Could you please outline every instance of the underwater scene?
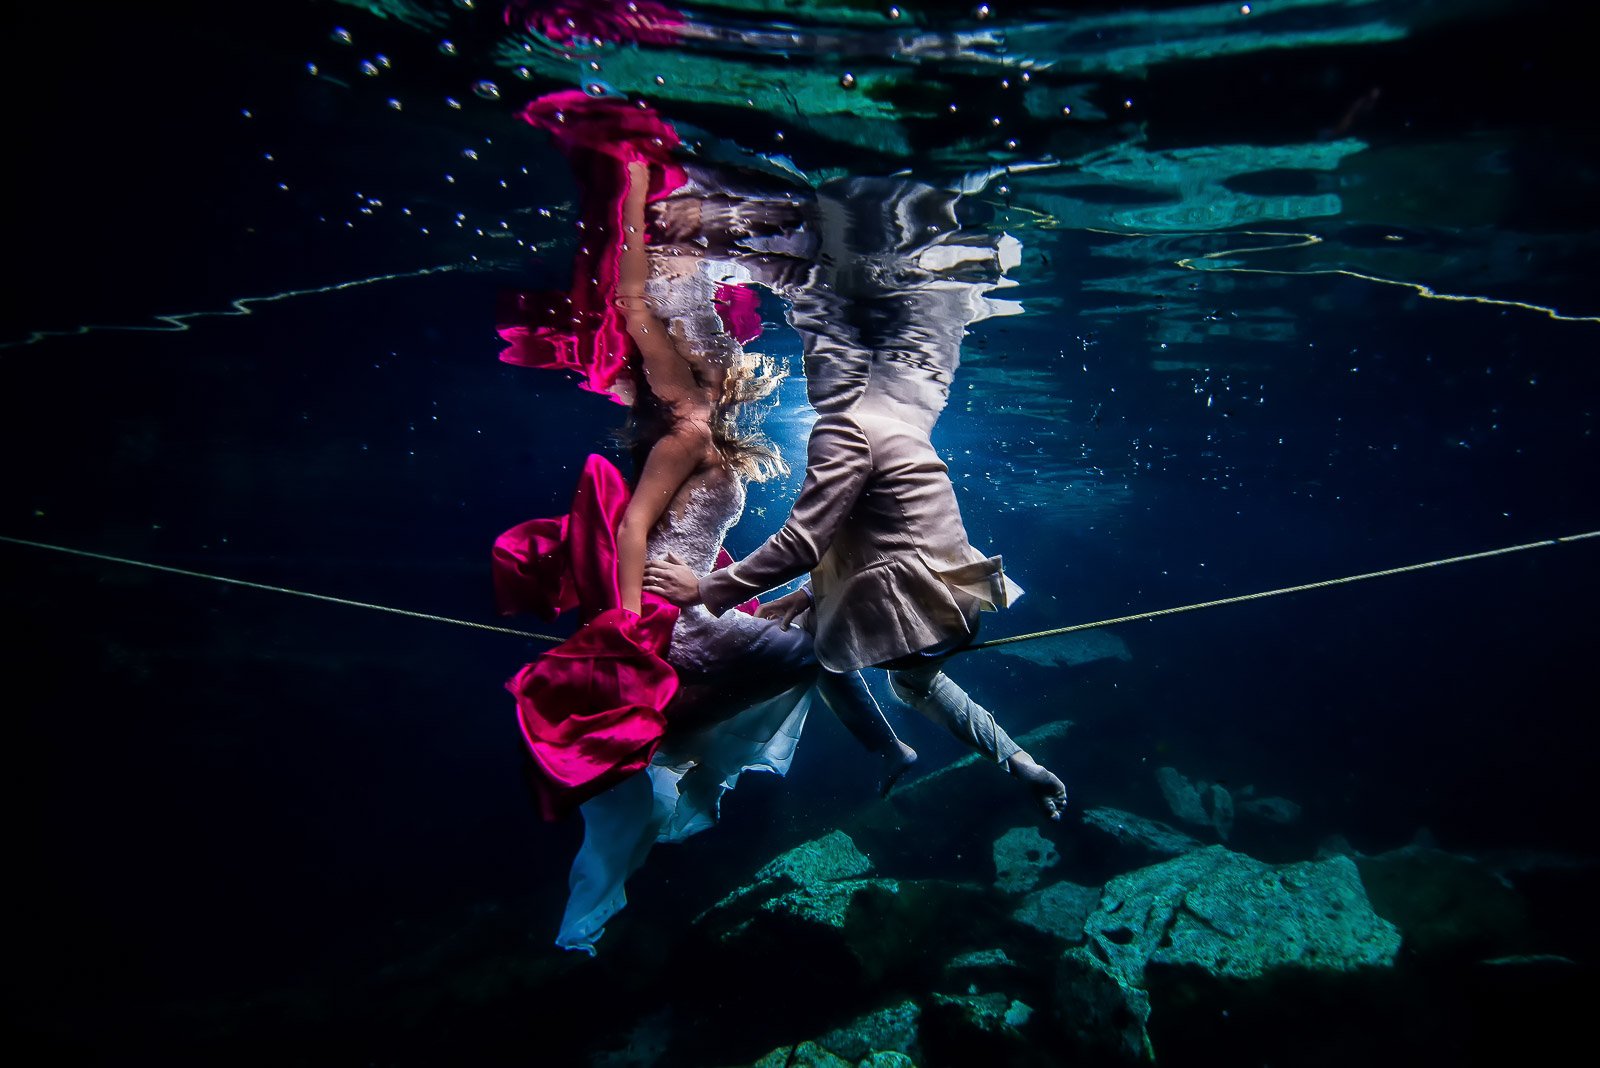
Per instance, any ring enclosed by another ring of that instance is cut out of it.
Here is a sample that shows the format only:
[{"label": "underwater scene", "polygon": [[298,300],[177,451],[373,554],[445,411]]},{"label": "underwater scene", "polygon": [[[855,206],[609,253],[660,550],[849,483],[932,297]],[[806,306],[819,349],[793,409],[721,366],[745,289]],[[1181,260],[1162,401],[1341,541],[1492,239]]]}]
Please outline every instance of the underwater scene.
[{"label": "underwater scene", "polygon": [[1038,4],[781,0],[341,0],[133,5],[89,2],[8,9],[11,272],[0,327],[1,544],[10,726],[12,1044],[33,1064],[869,1068],[1577,1064],[1600,983],[1596,589],[1600,589],[1600,104],[1583,6],[1551,0],[1291,0]]}]

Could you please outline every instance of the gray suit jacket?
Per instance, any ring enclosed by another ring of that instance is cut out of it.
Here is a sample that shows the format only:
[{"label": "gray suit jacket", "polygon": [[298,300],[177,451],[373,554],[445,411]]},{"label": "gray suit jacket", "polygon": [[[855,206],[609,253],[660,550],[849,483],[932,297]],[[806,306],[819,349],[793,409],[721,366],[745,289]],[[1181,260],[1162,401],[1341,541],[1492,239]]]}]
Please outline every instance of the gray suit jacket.
[{"label": "gray suit jacket", "polygon": [[714,615],[809,571],[811,575],[817,656],[827,670],[845,673],[965,637],[973,632],[978,612],[1004,606],[1022,593],[1004,574],[1001,557],[986,557],[969,544],[946,466],[921,428],[899,419],[859,410],[820,417],[810,434],[805,482],[784,527],[748,557],[701,580],[700,593]]},{"label": "gray suit jacket", "polygon": [[987,557],[970,545],[947,470],[928,437],[948,398],[967,325],[984,317],[1021,311],[1020,306],[988,297],[1021,255],[1016,239],[960,229],[953,193],[901,179],[838,179],[818,191],[802,236],[810,234],[815,261],[802,282],[788,289],[791,320],[804,346],[808,397],[819,415],[809,438],[806,480],[783,528],[747,558],[700,581],[700,595],[714,614],[810,571],[815,649],[824,668],[844,673],[962,639],[973,633],[979,612],[1007,605],[1022,593],[1005,575],[1000,557]]}]

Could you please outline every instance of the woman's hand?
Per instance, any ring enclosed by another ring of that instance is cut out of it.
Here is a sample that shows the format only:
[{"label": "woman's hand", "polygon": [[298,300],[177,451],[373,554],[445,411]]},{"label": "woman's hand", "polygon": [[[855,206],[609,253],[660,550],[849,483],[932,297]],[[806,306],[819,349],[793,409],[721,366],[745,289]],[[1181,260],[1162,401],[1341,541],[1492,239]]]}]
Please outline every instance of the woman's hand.
[{"label": "woman's hand", "polygon": [[761,605],[756,614],[761,619],[780,620],[780,630],[788,630],[795,618],[811,606],[811,596],[802,588],[779,598]]},{"label": "woman's hand", "polygon": [[666,558],[649,561],[645,566],[643,589],[681,608],[685,608],[702,603],[699,588],[699,580],[693,571],[676,558],[674,554],[669,553]]}]

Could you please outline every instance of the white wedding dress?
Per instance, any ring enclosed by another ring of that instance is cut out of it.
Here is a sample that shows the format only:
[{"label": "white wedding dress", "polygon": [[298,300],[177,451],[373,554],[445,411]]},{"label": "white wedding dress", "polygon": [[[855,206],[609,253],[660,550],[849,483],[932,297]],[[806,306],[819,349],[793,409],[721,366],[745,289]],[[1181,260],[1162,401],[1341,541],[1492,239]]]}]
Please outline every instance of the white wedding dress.
[{"label": "white wedding dress", "polygon": [[[592,954],[606,923],[626,904],[625,880],[641,867],[655,842],[679,842],[716,824],[721,796],[748,770],[787,773],[808,714],[815,663],[810,635],[797,625],[783,631],[777,623],[734,610],[715,618],[701,605],[683,611],[674,629],[668,661],[685,679],[743,677],[755,682],[789,675],[797,683],[773,698],[756,702],[728,718],[699,729],[668,732],[646,772],[628,779],[581,806],[586,836],[569,875],[569,897],[556,945]],[[745,492],[741,479],[724,469],[710,468],[681,487],[648,543],[647,558],[656,559],[672,553],[702,577],[712,570],[724,537],[743,512]]]}]

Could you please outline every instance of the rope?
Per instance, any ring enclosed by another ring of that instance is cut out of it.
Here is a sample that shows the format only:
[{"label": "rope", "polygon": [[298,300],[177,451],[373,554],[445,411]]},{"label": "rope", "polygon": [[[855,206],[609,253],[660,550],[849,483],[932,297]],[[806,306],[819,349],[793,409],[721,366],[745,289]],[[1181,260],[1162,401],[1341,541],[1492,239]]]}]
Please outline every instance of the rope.
[{"label": "rope", "polygon": [[0,536],[0,541],[110,562],[214,581],[227,584],[287,594],[354,607],[370,609],[408,617],[445,623],[555,643],[563,642],[562,638],[517,629],[491,625],[394,607],[363,602],[306,591],[248,581],[44,543],[4,536]]},{"label": "rope", "polygon": [[1237,596],[1188,605],[1123,616],[1101,621],[1051,629],[975,643],[954,651],[950,655],[987,649],[1013,643],[1035,640],[1087,630],[1288,594],[1323,588],[1453,564],[1495,557],[1527,550],[1600,537],[1600,530],[1549,539],[1481,552],[1289,587]]},{"label": "rope", "polygon": [[[1087,630],[1357,582],[1600,537],[1598,530],[1480,552],[1289,587],[1157,610],[975,643],[954,651],[950,656]],[[110,562],[356,607],[560,644],[563,639],[533,632],[491,625],[254,582],[0,535],[0,541]]]}]

